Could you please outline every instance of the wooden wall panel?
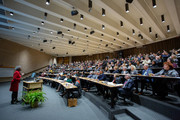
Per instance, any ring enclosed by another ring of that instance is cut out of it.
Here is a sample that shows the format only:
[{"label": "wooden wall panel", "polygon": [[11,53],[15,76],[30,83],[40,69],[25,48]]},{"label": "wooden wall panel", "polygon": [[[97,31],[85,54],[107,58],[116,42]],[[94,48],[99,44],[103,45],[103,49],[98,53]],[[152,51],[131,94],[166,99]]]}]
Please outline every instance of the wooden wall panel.
[{"label": "wooden wall panel", "polygon": [[[122,50],[124,58],[125,57],[126,57],[130,55],[136,55],[140,53],[145,54],[145,53],[156,52],[160,50],[161,51],[165,50],[168,51],[172,49],[179,49],[180,47],[180,37],[176,37],[174,38],[154,43],[142,46],[143,47],[137,48],[137,47],[124,50]],[[111,53],[93,54],[95,55],[88,56],[90,55],[80,56],[73,56],[72,58],[72,62],[77,61],[96,60],[101,59],[99,60],[105,59],[108,55],[110,59],[111,58],[118,58],[119,56],[119,52],[121,51],[116,51],[112,53]]]}]

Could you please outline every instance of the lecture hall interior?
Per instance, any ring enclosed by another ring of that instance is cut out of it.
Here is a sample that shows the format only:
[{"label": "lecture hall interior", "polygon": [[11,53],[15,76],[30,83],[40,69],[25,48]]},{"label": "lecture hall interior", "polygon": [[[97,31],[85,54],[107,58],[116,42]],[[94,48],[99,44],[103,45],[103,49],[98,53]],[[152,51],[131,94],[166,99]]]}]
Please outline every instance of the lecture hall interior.
[{"label": "lecture hall interior", "polygon": [[0,0],[0,119],[3,120],[179,120],[180,118],[180,0]]}]

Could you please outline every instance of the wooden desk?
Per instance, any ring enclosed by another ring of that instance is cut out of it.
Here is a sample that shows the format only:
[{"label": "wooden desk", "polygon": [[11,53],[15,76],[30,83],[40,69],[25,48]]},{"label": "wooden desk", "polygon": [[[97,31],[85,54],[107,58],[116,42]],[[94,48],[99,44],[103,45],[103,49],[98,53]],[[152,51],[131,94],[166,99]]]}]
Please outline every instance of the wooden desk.
[{"label": "wooden desk", "polygon": [[72,83],[64,82],[64,80],[59,80],[51,78],[43,77],[39,77],[40,79],[45,80],[45,79],[48,80],[56,82],[60,84],[66,89],[67,93],[67,97],[66,98],[68,99],[64,99],[65,103],[66,105],[67,103],[67,106],[71,107],[71,103],[74,102],[71,100],[75,100],[76,103],[72,106],[76,106],[77,104],[77,99],[71,99],[70,96],[70,92],[75,89],[77,89],[77,86],[73,85]]},{"label": "wooden desk", "polygon": [[59,83],[66,89],[76,89],[77,87],[71,83],[65,82],[63,81],[65,80],[59,80],[51,78],[43,77],[39,77],[39,78],[48,80],[53,81]]},{"label": "wooden desk", "polygon": [[92,82],[98,84],[100,84],[101,85],[109,88],[111,93],[111,100],[110,105],[111,103],[111,108],[114,108],[115,103],[114,99],[116,95],[116,92],[114,91],[116,91],[118,87],[122,87],[124,85],[122,84],[115,84],[111,82],[100,81],[97,79],[93,79],[85,77],[79,77],[80,79]]}]

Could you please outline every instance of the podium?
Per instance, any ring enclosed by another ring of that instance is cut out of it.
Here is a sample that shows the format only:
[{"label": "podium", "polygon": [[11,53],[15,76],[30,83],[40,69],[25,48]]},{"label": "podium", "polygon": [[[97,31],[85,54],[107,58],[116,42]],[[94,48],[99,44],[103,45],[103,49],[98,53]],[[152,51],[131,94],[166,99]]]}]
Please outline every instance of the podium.
[{"label": "podium", "polygon": [[41,92],[42,88],[43,81],[41,80],[37,82],[33,81],[23,81],[23,88],[22,99],[23,97],[26,93],[27,92],[31,91],[40,90]]}]

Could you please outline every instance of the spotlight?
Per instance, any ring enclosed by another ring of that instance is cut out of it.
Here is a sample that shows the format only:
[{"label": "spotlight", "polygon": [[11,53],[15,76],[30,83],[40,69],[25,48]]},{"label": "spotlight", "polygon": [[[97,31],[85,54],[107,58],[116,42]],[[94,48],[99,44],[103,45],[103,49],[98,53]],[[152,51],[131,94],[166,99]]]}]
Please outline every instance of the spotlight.
[{"label": "spotlight", "polygon": [[119,32],[117,32],[117,36],[119,36]]},{"label": "spotlight", "polygon": [[127,3],[132,3],[134,1],[132,0],[126,0]]},{"label": "spotlight", "polygon": [[88,1],[89,13],[91,11],[92,7],[92,0],[90,0]]},{"label": "spotlight", "polygon": [[102,8],[102,16],[105,16],[105,10],[106,9]]},{"label": "spotlight", "polygon": [[80,16],[81,21],[82,19],[83,21],[83,17],[84,18],[82,14]]},{"label": "spotlight", "polygon": [[57,31],[57,34],[62,34],[62,31]]},{"label": "spotlight", "polygon": [[102,25],[102,29],[105,29],[105,25]]},{"label": "spotlight", "polygon": [[125,44],[124,42],[123,44]]},{"label": "spotlight", "polygon": [[133,28],[132,31],[133,35],[135,35],[135,30]]},{"label": "spotlight", "polygon": [[44,19],[46,20],[48,13],[45,12],[44,15]]},{"label": "spotlight", "polygon": [[69,28],[67,31],[70,32]]},{"label": "spotlight", "polygon": [[123,23],[124,22],[120,21],[120,26],[123,27]]},{"label": "spotlight", "polygon": [[72,16],[77,15],[79,12],[76,10],[72,10],[71,13]]},{"label": "spotlight", "polygon": [[167,32],[170,32],[170,27],[171,26],[167,25]]},{"label": "spotlight", "polygon": [[140,18],[140,25],[143,25],[143,20],[144,19]]},{"label": "spotlight", "polygon": [[53,49],[57,48],[55,47],[51,48]]},{"label": "spotlight", "polygon": [[96,32],[93,30],[89,32],[91,33],[89,34],[94,34]]},{"label": "spotlight", "polygon": [[129,6],[127,2],[125,5],[126,14],[127,13],[129,12]]},{"label": "spotlight", "polygon": [[74,22],[74,30],[76,28],[76,24]]},{"label": "spotlight", "polygon": [[87,29],[85,26],[84,30],[86,31]]},{"label": "spotlight", "polygon": [[60,20],[61,24],[63,21],[62,17]]},{"label": "spotlight", "polygon": [[48,40],[43,40],[43,43],[46,43],[47,41]]},{"label": "spotlight", "polygon": [[152,33],[152,29],[153,28],[149,27],[149,33]]},{"label": "spotlight", "polygon": [[102,42],[102,40],[99,41]]},{"label": "spotlight", "polygon": [[105,34],[101,34],[102,38],[104,35]]},{"label": "spotlight", "polygon": [[129,37],[127,37],[127,40],[129,40]]},{"label": "spotlight", "polygon": [[53,34],[53,31],[49,32],[52,34]]},{"label": "spotlight", "polygon": [[164,15],[161,15],[161,20],[163,24],[165,21]]},{"label": "spotlight", "polygon": [[86,38],[88,38],[88,35],[86,35]]},{"label": "spotlight", "polygon": [[13,16],[15,14],[12,12],[10,12],[10,15]]},{"label": "spotlight", "polygon": [[116,39],[113,40],[116,41]]},{"label": "spotlight", "polygon": [[158,39],[158,34],[155,34],[155,38]]},{"label": "spotlight", "polygon": [[37,32],[41,31],[40,30],[40,28],[37,28]]},{"label": "spotlight", "polygon": [[44,25],[44,22],[42,20],[41,25]]},{"label": "spotlight", "polygon": [[152,0],[153,9],[154,8],[158,7],[156,5],[156,0]]},{"label": "spotlight", "polygon": [[108,47],[108,44],[106,44],[105,47]]},{"label": "spotlight", "polygon": [[46,0],[46,5],[50,5],[50,0]]},{"label": "spotlight", "polygon": [[69,44],[72,44],[72,42],[73,41],[69,40]]}]

